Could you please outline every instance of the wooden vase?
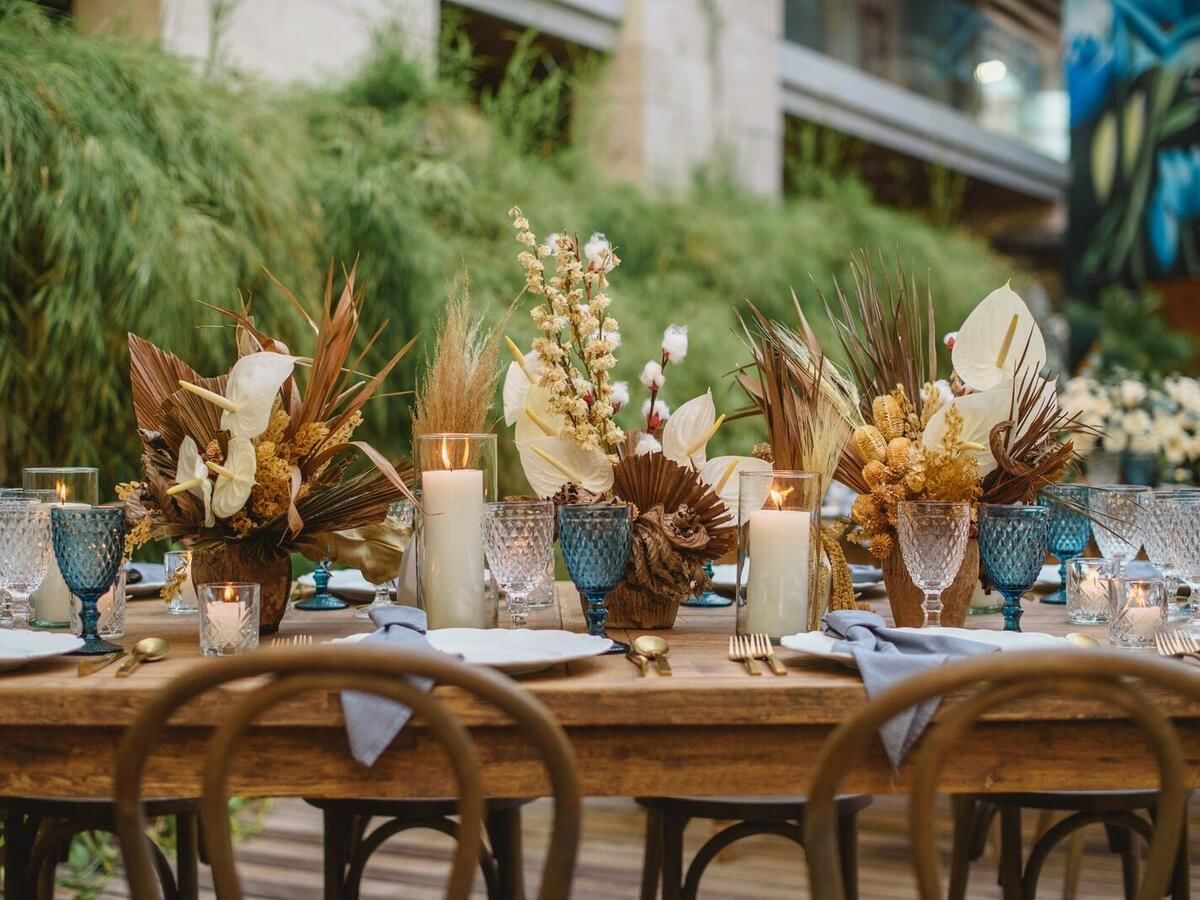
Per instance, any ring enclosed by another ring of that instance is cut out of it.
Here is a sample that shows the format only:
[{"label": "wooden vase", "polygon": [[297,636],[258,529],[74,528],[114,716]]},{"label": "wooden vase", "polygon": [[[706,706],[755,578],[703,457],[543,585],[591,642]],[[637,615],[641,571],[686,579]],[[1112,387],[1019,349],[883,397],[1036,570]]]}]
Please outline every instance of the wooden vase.
[{"label": "wooden vase", "polygon": [[232,543],[228,543],[204,550],[192,552],[192,578],[196,585],[220,582],[247,582],[260,584],[260,636],[275,634],[286,611],[291,589],[291,562],[288,554],[274,553],[263,554],[258,547]]},{"label": "wooden vase", "polygon": [[[923,604],[924,594],[912,581],[904,564],[900,550],[896,549],[884,561],[882,567],[884,580],[895,625],[901,627],[920,627],[924,620]],[[943,606],[941,621],[943,626],[960,627],[964,625],[972,597],[979,580],[980,562],[978,542],[973,538],[968,541],[962,563],[952,583],[941,595]]]},{"label": "wooden vase", "polygon": [[[673,628],[682,598],[667,598],[655,596],[633,589],[622,583],[607,596],[608,619],[606,627],[610,629],[658,630]],[[585,598],[580,594],[581,605],[586,618],[587,603]]]}]

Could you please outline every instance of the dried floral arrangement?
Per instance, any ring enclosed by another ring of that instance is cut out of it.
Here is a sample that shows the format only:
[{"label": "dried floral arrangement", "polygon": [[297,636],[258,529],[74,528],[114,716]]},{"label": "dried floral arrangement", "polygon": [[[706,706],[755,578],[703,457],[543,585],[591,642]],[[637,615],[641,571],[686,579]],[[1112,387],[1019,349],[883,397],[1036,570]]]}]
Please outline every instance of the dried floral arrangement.
[{"label": "dried floral arrangement", "polygon": [[[389,541],[384,522],[389,504],[409,494],[410,469],[400,461],[390,461],[367,443],[352,439],[363,418],[363,407],[414,343],[405,344],[374,376],[357,371],[366,353],[382,334],[382,327],[352,359],[351,352],[359,324],[362,299],[354,290],[355,271],[345,273],[345,284],[335,304],[332,267],[326,278],[320,319],[315,321],[290,291],[282,291],[316,336],[311,358],[296,357],[286,345],[257,329],[249,310],[216,310],[231,321],[239,358],[226,375],[202,377],[182,360],[135,335],[129,335],[134,412],[143,446],[143,480],[118,486],[130,527],[127,551],[150,539],[182,540],[198,552],[218,546],[234,546],[267,559],[296,550],[314,559],[327,558],[360,564]],[[371,465],[360,472],[349,471],[354,454],[362,454]],[[298,378],[297,369],[307,370],[307,379]]]},{"label": "dried floral arrangement", "polygon": [[937,344],[932,299],[898,263],[894,274],[877,280],[865,252],[851,260],[855,292],[853,302],[838,285],[835,304],[820,295],[849,366],[844,372],[823,355],[798,304],[799,331],[759,318],[757,327],[766,347],[766,369],[758,357],[761,391],[756,401],[787,438],[784,446],[798,446],[803,427],[790,422],[799,417],[768,386],[779,378],[771,368],[785,369],[787,380],[821,401],[809,412],[820,420],[822,405],[828,404],[839,450],[834,476],[859,494],[851,512],[858,537],[876,558],[887,559],[896,548],[897,503],[908,499],[957,500],[992,503],[1031,502],[1040,488],[1057,480],[1073,459],[1074,417],[1059,407],[1054,381],[1041,373],[1046,361],[1045,341],[1029,308],[1007,284],[981,300],[958,331],[947,337],[955,372],[949,380],[937,379]]},{"label": "dried floral arrangement", "polygon": [[[535,494],[563,503],[620,501],[634,506],[634,543],[623,589],[644,614],[633,619],[641,627],[672,621],[679,601],[709,585],[702,565],[734,548],[737,473],[742,467],[769,467],[769,463],[749,457],[707,457],[707,445],[726,417],[718,415],[710,392],[684,403],[672,415],[660,398],[666,365],[683,361],[687,352],[687,327],[671,325],[663,336],[661,357],[644,365],[640,379],[650,395],[643,408],[645,430],[627,434],[614,422],[615,413],[630,400],[628,385],[612,380],[619,340],[618,322],[609,314],[608,277],[621,261],[604,235],[595,233],[587,242],[560,232],[539,244],[526,217],[516,207],[509,212],[523,248],[518,257],[525,274],[525,291],[539,300],[530,313],[540,332],[529,354],[507,341],[514,359],[505,376],[503,391],[505,420],[513,431],[524,471]],[[620,601],[610,604],[610,614],[620,621]],[[546,259],[553,260],[554,272],[547,274]]]}]

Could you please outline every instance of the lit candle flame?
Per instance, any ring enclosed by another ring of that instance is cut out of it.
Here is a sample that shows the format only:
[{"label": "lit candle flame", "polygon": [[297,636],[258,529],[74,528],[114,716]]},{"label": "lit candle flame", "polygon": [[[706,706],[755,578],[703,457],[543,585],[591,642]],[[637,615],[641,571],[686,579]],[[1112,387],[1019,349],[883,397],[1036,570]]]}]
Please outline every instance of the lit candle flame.
[{"label": "lit candle flame", "polygon": [[226,585],[223,590],[223,602],[233,602],[237,599],[235,590],[232,585]]},{"label": "lit candle flame", "polygon": [[772,488],[769,493],[771,503],[778,509],[782,509],[782,504],[789,494],[794,490],[790,487],[781,491]]},{"label": "lit candle flame", "polygon": [[69,491],[65,482],[60,480],[56,482],[55,491],[59,501],[61,504],[65,504]]},{"label": "lit candle flame", "polygon": [[444,468],[450,470],[454,468],[453,464],[450,458],[449,448],[449,444],[447,440],[443,439],[441,446],[441,455]]}]

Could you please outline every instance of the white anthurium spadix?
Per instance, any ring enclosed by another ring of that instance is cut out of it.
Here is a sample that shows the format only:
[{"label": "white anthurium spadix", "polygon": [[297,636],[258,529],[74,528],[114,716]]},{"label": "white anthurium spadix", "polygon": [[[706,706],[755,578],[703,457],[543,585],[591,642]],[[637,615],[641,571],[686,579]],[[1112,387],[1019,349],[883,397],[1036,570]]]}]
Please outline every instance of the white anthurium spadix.
[{"label": "white anthurium spadix", "polygon": [[561,433],[566,421],[565,416],[550,409],[550,393],[548,389],[538,385],[531,385],[526,393],[524,405],[519,409],[515,422],[514,439],[519,443],[546,437],[557,437]]},{"label": "white anthurium spadix", "polygon": [[613,468],[606,455],[598,450],[587,450],[576,443],[559,437],[544,437],[517,444],[522,467],[533,492],[543,498],[551,497],[568,484],[574,484],[599,495],[609,490],[613,483]]},{"label": "white anthurium spadix", "polygon": [[687,468],[698,468],[704,465],[707,455],[707,444],[725,419],[724,415],[718,417],[710,390],[678,407],[665,424],[662,437],[663,454],[669,459]]},{"label": "white anthurium spadix", "polygon": [[216,482],[212,492],[212,509],[215,516],[225,519],[234,515],[244,507],[255,484],[256,454],[254,446],[250,440],[233,436],[229,442],[224,463],[207,462],[208,469],[216,474]]},{"label": "white anthurium spadix", "polygon": [[262,351],[242,356],[233,366],[227,380],[226,393],[222,395],[186,381],[179,381],[181,388],[204,398],[223,409],[220,424],[221,428],[229,431],[232,436],[252,440],[261,435],[267,428],[275,400],[282,385],[292,373],[298,358],[269,351]]},{"label": "white anthurium spadix", "polygon": [[[721,500],[733,516],[737,515],[741,482],[741,473],[746,472],[767,472],[772,470],[771,463],[755,457],[730,455],[716,457],[704,463],[699,472],[701,478]],[[770,485],[768,479],[753,479],[754,484],[762,483],[762,496],[757,498],[748,497],[748,509],[759,509],[765,503]]]},{"label": "white anthurium spadix", "polygon": [[986,296],[969,315],[959,330],[952,351],[952,362],[955,371],[966,385],[977,391],[985,391],[1019,378],[1018,365],[1022,366],[1023,372],[1037,373],[1046,363],[1046,350],[1043,336],[1027,304],[1006,284]]},{"label": "white anthurium spadix", "polygon": [[175,482],[167,491],[168,496],[186,492],[191,493],[202,499],[205,517],[205,527],[212,527],[215,521],[211,505],[212,491],[212,482],[208,479],[209,471],[194,439],[185,436],[180,444]]},{"label": "white anthurium spadix", "polygon": [[520,413],[527,402],[526,398],[531,386],[536,383],[540,362],[536,353],[522,354],[516,344],[506,337],[506,345],[515,359],[508,367],[503,384],[502,399],[506,425],[510,427],[516,424]]},{"label": "white anthurium spadix", "polygon": [[963,421],[960,438],[964,450],[977,459],[979,475],[984,477],[996,468],[996,462],[990,447],[990,439],[992,428],[1009,418],[1013,396],[1012,383],[1006,383],[992,389],[959,397],[932,416],[922,435],[923,446],[927,449],[941,449],[947,430],[947,417],[950,409],[956,408]]}]

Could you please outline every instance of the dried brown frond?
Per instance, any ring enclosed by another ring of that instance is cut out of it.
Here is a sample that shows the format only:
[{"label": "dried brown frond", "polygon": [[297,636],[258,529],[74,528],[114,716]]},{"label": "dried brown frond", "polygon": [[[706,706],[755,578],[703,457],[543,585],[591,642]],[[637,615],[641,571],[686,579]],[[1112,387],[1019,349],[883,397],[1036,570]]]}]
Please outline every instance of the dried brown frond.
[{"label": "dried brown frond", "polygon": [[472,313],[468,284],[464,275],[460,283],[451,290],[443,323],[438,333],[433,360],[427,360],[426,370],[416,397],[413,419],[413,434],[446,433],[478,433],[486,430],[487,419],[500,375],[498,360],[507,315],[498,323],[490,327]]}]

